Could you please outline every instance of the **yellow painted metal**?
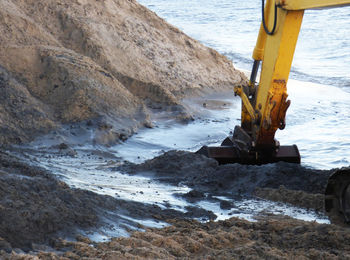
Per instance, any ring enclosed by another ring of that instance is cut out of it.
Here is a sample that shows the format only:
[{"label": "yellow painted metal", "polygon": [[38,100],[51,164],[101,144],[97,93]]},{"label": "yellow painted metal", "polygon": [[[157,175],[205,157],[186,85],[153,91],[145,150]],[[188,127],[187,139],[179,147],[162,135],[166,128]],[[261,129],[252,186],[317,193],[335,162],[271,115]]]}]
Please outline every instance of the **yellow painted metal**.
[{"label": "yellow painted metal", "polygon": [[260,28],[259,33],[256,44],[254,49],[253,54],[252,56],[254,60],[258,60],[259,61],[263,60],[264,48],[266,40],[266,37],[267,35],[264,30],[263,25],[261,25]]},{"label": "yellow painted metal", "polygon": [[244,92],[242,88],[242,86],[237,86],[234,88],[234,92],[235,94],[240,96],[242,101],[242,107],[244,107],[249,116],[249,120],[253,121],[254,121],[254,123],[256,118],[254,109],[249,100],[247,96]]},{"label": "yellow painted metal", "polygon": [[[242,99],[241,123],[241,127],[247,132],[251,132],[252,126],[252,122],[256,122],[256,117],[251,117],[252,111],[248,111],[248,102],[252,108],[252,106],[247,97],[246,101],[243,100],[242,95],[240,95]],[[258,37],[256,43],[253,53],[252,58],[256,61],[261,61],[263,60],[264,50],[267,34],[265,33],[263,25],[261,24],[259,31]],[[273,0],[268,0],[266,1],[265,10],[265,20],[268,21],[269,19],[270,14],[269,10],[270,10],[273,5],[274,7],[275,1]],[[255,82],[249,82],[249,84],[250,92],[254,92],[255,86]]]},{"label": "yellow painted metal", "polygon": [[235,94],[240,96],[242,101],[241,116],[241,127],[247,132],[251,132],[251,130],[253,122],[256,122],[256,120],[255,116],[250,116],[255,114],[254,109],[247,96],[242,89],[240,85],[238,90],[236,86],[234,89]]},{"label": "yellow painted metal", "polygon": [[[247,132],[251,132],[253,122],[255,122],[250,115],[251,113],[247,110],[246,106],[247,107],[242,96],[240,96],[242,100],[241,118],[241,127]],[[254,112],[254,109],[253,110]]]},{"label": "yellow painted metal", "polygon": [[[252,138],[254,143],[259,146],[273,148],[275,144],[274,136],[277,129],[283,129],[285,125],[285,116],[290,103],[287,99],[287,84],[296,45],[305,9],[322,8],[329,8],[350,5],[350,0],[267,0],[265,8],[265,19],[268,30],[272,30],[275,18],[275,6],[278,5],[277,14],[277,26],[274,35],[267,35],[262,24],[261,24],[256,44],[253,53],[253,59],[256,61],[262,61],[262,67],[259,85],[255,94],[255,82],[250,82],[248,88],[240,88],[235,90],[236,94],[240,95],[242,99],[242,111],[241,126]],[[247,97],[253,92],[256,99],[252,100]]]},{"label": "yellow painted metal", "polygon": [[[252,56],[254,60],[258,60],[259,61],[263,60],[264,49],[267,35],[264,30],[264,28],[262,24],[261,24],[256,44]],[[265,20],[269,22],[270,14],[274,14],[269,12],[274,5],[274,0],[268,0],[266,1],[265,10]]]},{"label": "yellow painted metal", "polygon": [[[287,83],[294,54],[296,44],[302,21],[304,11],[287,11],[279,8],[277,14],[277,25],[276,32],[273,36],[267,35],[264,51],[264,56],[260,80],[255,105],[255,110],[261,113],[261,118],[259,123],[253,125],[253,137],[257,145],[274,145],[274,135],[284,118],[285,112],[289,105],[286,101],[287,95],[286,85]],[[269,29],[273,24],[274,17],[269,16],[268,23]],[[270,6],[269,13],[274,13],[274,6]]]},{"label": "yellow painted metal", "polygon": [[296,10],[315,9],[332,8],[350,5],[350,0],[276,0],[277,5],[281,6],[283,9],[288,10]]}]

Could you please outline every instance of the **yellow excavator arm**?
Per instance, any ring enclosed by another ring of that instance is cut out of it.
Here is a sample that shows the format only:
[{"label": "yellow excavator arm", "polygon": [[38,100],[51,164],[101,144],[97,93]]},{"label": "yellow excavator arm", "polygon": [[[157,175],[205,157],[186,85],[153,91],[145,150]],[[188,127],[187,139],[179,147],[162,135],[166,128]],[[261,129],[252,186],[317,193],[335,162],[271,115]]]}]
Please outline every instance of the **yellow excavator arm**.
[{"label": "yellow excavator arm", "polygon": [[[281,146],[275,138],[275,134],[278,129],[284,129],[286,124],[285,119],[287,110],[291,103],[288,99],[287,84],[296,45],[305,9],[318,9],[338,7],[350,5],[350,0],[267,0],[266,5],[262,4],[262,20],[253,56],[254,61],[249,84],[248,86],[238,86],[234,88],[235,94],[240,96],[242,100],[241,125],[235,127],[233,135],[225,139],[220,147],[203,147],[197,152],[216,159],[221,163],[261,164],[282,161],[294,163],[300,163],[300,156],[297,145]],[[260,81],[256,84],[256,79],[261,62]]]},{"label": "yellow excavator arm", "polygon": [[[283,161],[294,163],[300,163],[300,155],[296,145],[288,146],[282,146],[275,139],[276,129],[284,129],[286,113],[290,103],[287,92],[287,84],[296,45],[305,9],[318,9],[338,7],[350,5],[350,0],[267,0],[265,7],[262,0],[262,20],[255,48],[253,52],[253,66],[248,86],[238,86],[234,88],[235,94],[240,96],[242,101],[241,126],[236,126],[233,135],[226,138],[219,147],[211,147],[205,146],[196,152],[215,159],[220,163],[262,164]],[[350,224],[350,168],[343,168],[334,172],[329,179],[325,193],[325,209],[332,222],[340,224]],[[260,81],[256,84],[256,79],[261,62]]]},{"label": "yellow excavator arm", "polygon": [[[277,129],[283,129],[285,126],[285,116],[290,103],[287,99],[287,84],[296,45],[305,9],[324,8],[338,7],[350,4],[350,0],[267,0],[266,6],[263,10],[263,16],[258,38],[253,54],[254,63],[249,84],[249,88],[245,91],[240,87],[235,87],[235,93],[241,96],[242,100],[242,111],[241,124],[242,128],[252,136],[253,141],[256,146],[261,146],[266,150],[267,146],[278,147],[274,138],[275,133]],[[262,62],[261,76],[259,82],[259,86],[254,85],[260,61]]]}]

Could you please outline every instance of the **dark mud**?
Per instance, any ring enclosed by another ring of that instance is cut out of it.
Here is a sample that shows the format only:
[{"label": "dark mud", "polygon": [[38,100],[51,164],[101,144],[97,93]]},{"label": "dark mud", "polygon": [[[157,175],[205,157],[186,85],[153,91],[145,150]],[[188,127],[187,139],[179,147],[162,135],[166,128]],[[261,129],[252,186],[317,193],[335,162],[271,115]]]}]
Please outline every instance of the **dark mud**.
[{"label": "dark mud", "polygon": [[285,186],[281,186],[277,189],[265,188],[257,188],[254,194],[257,197],[277,202],[281,202],[290,204],[299,207],[308,209],[312,209],[320,213],[324,211],[324,194],[320,194],[318,193],[314,194],[302,191],[303,190],[289,190],[284,187]]},{"label": "dark mud", "polygon": [[66,237],[73,236],[77,228],[82,229],[96,227],[99,223],[98,213],[102,209],[107,210],[111,210],[115,208],[115,202],[108,197],[97,195],[92,192],[74,189],[70,189],[65,183],[55,179],[51,174],[40,168],[29,166],[21,162],[17,158],[0,151],[0,236],[9,243],[7,250],[12,247],[16,248],[20,248],[25,251],[31,250],[34,243],[47,243],[59,235]]},{"label": "dark mud", "polygon": [[[156,205],[145,204],[131,201],[119,200],[109,196],[100,195],[89,191],[71,188],[66,184],[58,179],[51,173],[39,167],[30,166],[21,161],[16,157],[7,152],[0,151],[0,250],[10,251],[17,247],[25,252],[46,246],[53,246],[58,237],[63,238],[73,239],[80,234],[90,233],[105,228],[113,229],[123,226],[136,229],[139,225],[137,220],[153,219],[160,220],[179,218],[192,218],[197,217],[205,219],[214,219],[213,213],[195,207],[191,208],[185,213],[169,209],[162,209]],[[126,219],[120,216],[127,216],[133,219]]]},{"label": "dark mud", "polygon": [[[225,196],[234,198],[247,197],[253,196],[257,188],[272,189],[279,189],[282,185],[285,190],[292,190],[310,194],[324,194],[326,184],[331,171],[309,169],[300,165],[285,163],[280,163],[257,166],[235,164],[219,165],[215,160],[199,155],[182,151],[171,151],[139,165],[129,164],[124,165],[118,169],[130,174],[149,174],[160,181],[170,183],[174,185],[183,184],[191,187],[194,191],[184,195],[186,199],[194,201],[203,199],[207,193],[210,196]],[[259,196],[264,197],[261,190]],[[285,201],[290,203],[293,201]]]},{"label": "dark mud", "polygon": [[[191,257],[200,258],[207,254],[213,258],[220,257],[228,259],[243,254],[242,246],[255,257],[262,256],[266,257],[287,256],[287,251],[292,249],[295,256],[347,256],[348,247],[339,241],[350,236],[347,228],[343,232],[334,226],[303,222],[287,217],[265,216],[261,215],[257,223],[251,223],[234,218],[223,222],[203,224],[191,221],[190,219],[215,220],[217,216],[213,212],[196,206],[197,202],[206,201],[219,202],[220,208],[226,210],[234,208],[235,200],[259,197],[275,201],[280,201],[322,212],[323,206],[323,193],[330,171],[323,171],[308,169],[299,165],[282,163],[260,166],[218,165],[216,161],[196,154],[180,151],[171,151],[138,165],[126,162],[121,166],[108,168],[112,171],[121,169],[126,174],[148,175],[159,181],[176,185],[185,185],[193,188],[189,193],[179,195],[190,203],[183,212],[168,207],[162,208],[157,205],[125,200],[70,187],[53,174],[39,167],[31,166],[8,152],[0,151],[0,257],[7,258],[18,259],[22,259],[20,254],[13,253],[28,252],[35,255],[40,251],[59,251],[55,253],[38,253],[41,258],[53,259],[64,254],[68,258],[79,259],[84,256],[96,258],[117,257],[134,259],[138,257],[161,258]],[[114,238],[111,242],[103,243],[92,242],[84,236],[104,230],[119,230],[123,229],[133,234],[131,238]],[[132,233],[137,230],[147,229],[138,223],[148,219],[155,222],[170,223],[174,225],[160,230],[151,228],[147,233]],[[304,251],[307,246],[316,246],[314,235],[325,245],[314,248],[313,253]],[[332,246],[325,237],[332,236],[333,242],[339,243],[339,247]],[[303,250],[297,250],[301,245],[297,237],[304,240]],[[290,243],[278,244],[277,239],[283,240],[287,239]],[[69,149],[63,144],[58,149],[65,150]],[[222,196],[231,199],[226,201]]]}]

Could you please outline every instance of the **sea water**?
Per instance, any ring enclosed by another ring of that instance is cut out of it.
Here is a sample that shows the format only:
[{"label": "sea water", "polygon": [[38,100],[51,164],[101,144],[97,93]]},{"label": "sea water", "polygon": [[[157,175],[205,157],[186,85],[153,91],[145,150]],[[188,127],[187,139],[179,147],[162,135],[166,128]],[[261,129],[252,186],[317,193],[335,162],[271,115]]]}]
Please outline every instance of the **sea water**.
[{"label": "sea water", "polygon": [[[301,152],[303,164],[315,168],[329,169],[336,167],[348,166],[350,161],[350,16],[350,7],[344,7],[322,10],[306,10],[296,49],[287,90],[292,103],[287,115],[287,126],[285,130],[277,132],[277,137],[282,144],[297,144]],[[252,55],[261,21],[261,1],[197,0],[188,1],[178,0],[139,0],[139,2],[155,12],[160,16],[206,46],[212,47],[232,60],[235,67],[245,70],[250,70],[252,65]],[[232,117],[236,117],[236,111],[234,111]]]}]

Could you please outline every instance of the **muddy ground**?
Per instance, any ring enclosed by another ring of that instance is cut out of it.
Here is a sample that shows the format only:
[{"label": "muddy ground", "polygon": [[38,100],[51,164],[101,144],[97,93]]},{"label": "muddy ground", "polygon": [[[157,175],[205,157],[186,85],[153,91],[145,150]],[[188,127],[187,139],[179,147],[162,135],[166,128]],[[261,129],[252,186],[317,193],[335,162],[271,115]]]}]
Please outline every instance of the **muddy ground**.
[{"label": "muddy ground", "polygon": [[158,206],[116,199],[112,197],[100,195],[86,190],[73,189],[50,173],[41,168],[27,165],[8,153],[0,152],[0,199],[0,237],[2,241],[0,249],[10,252],[14,247],[26,252],[54,244],[57,238],[62,237],[74,239],[76,235],[81,234],[85,231],[92,232],[112,222],[121,225],[138,226],[131,220],[121,220],[118,214],[126,215],[135,219],[147,219],[152,218],[161,219],[202,217],[207,216],[212,218],[212,213],[201,210],[191,209],[184,213],[168,209],[161,210]]},{"label": "muddy ground", "polygon": [[[134,259],[155,258],[166,259],[184,258],[231,259],[245,257],[252,259],[288,259],[292,258],[303,259],[345,259],[350,257],[350,249],[347,242],[350,237],[350,230],[333,225],[301,221],[289,217],[263,214],[256,216],[256,222],[250,222],[237,218],[216,222],[213,212],[190,206],[186,213],[169,208],[163,209],[155,205],[123,200],[83,190],[71,188],[51,173],[40,168],[28,165],[8,152],[0,152],[0,159],[0,239],[0,258],[7,259],[54,259],[60,258],[77,259],[88,257],[95,259]],[[110,170],[122,170],[126,174],[151,176],[159,181],[176,185],[187,185],[193,189],[186,194],[178,195],[191,202],[210,201],[218,201],[221,196],[235,199],[260,197],[288,203],[322,212],[323,191],[330,171],[317,171],[293,164],[281,163],[262,166],[218,165],[215,161],[196,154],[180,151],[170,151],[158,157],[140,164],[125,163],[117,168],[111,166]],[[97,243],[89,240],[86,235],[111,224],[129,227],[130,238],[120,237],[107,242]],[[136,220],[151,219],[172,225],[161,229],[143,227]],[[233,206],[223,200],[219,203],[222,208],[229,208]],[[121,219],[121,215],[129,216],[133,219]],[[201,223],[193,219],[207,220]]]},{"label": "muddy ground", "polygon": [[[281,218],[273,216],[266,219],[262,219],[254,223],[235,218],[218,222],[200,223],[196,221],[190,221],[176,220],[172,221],[172,226],[162,229],[149,229],[145,232],[134,232],[130,238],[115,238],[109,242],[96,244],[86,239],[82,239],[78,242],[70,242],[62,241],[56,249],[68,249],[61,255],[54,253],[38,253],[39,259],[158,259],[350,259],[350,245],[346,242],[350,237],[349,231],[345,231],[337,226],[324,224],[308,223],[288,218]],[[7,256],[11,259],[24,259],[23,255],[13,254]],[[27,259],[35,259],[29,256]]]},{"label": "muddy ground", "polygon": [[[219,165],[216,161],[196,154],[180,151],[170,151],[156,158],[139,165],[126,164],[118,169],[129,174],[142,174],[149,175],[162,182],[170,183],[174,185],[182,184],[192,188],[190,192],[181,196],[191,202],[196,201],[207,200],[218,201],[218,197],[232,198],[234,200],[245,198],[255,197],[282,202],[308,209],[312,209],[319,212],[323,212],[323,195],[328,178],[332,171],[309,169],[299,165],[281,162],[274,164],[260,166],[244,165],[237,164]],[[221,208],[230,207],[225,200],[220,200]]]},{"label": "muddy ground", "polygon": [[160,156],[138,165],[132,164],[125,164],[117,169],[125,172],[129,174],[149,174],[160,181],[175,184],[181,183],[186,185],[201,193],[209,192],[221,196],[228,196],[232,197],[245,196],[251,196],[257,187],[268,188],[278,188],[282,185],[290,190],[298,190],[310,193],[323,193],[330,172],[326,171],[309,169],[299,165],[280,162],[280,163],[258,166],[234,164],[220,165],[214,160],[201,155],[196,154],[183,151],[169,151]]}]

